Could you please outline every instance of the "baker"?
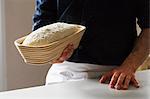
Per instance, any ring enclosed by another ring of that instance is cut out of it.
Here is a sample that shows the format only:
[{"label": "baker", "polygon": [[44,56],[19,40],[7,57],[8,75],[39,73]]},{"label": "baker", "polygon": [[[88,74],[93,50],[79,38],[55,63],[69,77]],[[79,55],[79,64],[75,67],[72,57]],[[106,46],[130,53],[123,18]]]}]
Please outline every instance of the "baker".
[{"label": "baker", "polygon": [[[69,44],[67,48],[64,51],[61,56],[58,60],[54,62],[48,73],[46,81],[47,85],[54,82],[59,82],[77,80],[81,80],[95,77],[99,76],[100,78],[99,82],[104,83],[108,81],[111,88],[120,89],[128,89],[129,85],[131,84],[137,88],[139,87],[139,83],[134,75],[137,69],[143,62],[149,54],[149,43],[148,41],[150,36],[149,11],[149,0],[114,0],[116,1],[110,0],[36,0],[36,8],[35,13],[33,17],[33,31],[37,29],[42,26],[53,23],[58,21],[63,22],[80,24],[86,26],[87,29],[83,36],[78,48],[74,50],[72,44]],[[139,36],[137,36],[136,25],[136,20],[142,30]],[[102,77],[98,75],[102,73]]]}]

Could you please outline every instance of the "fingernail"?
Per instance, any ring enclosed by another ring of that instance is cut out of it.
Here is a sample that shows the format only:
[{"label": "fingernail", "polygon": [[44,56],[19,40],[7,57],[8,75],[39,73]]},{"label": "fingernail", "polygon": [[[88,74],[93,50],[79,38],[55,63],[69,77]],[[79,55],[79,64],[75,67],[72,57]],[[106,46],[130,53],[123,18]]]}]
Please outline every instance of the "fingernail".
[{"label": "fingernail", "polygon": [[110,88],[114,88],[114,85],[109,85]]},{"label": "fingernail", "polygon": [[62,57],[58,60],[60,61],[64,61],[65,60],[64,57]]},{"label": "fingernail", "polygon": [[99,81],[100,83],[104,83],[104,81],[100,79]]},{"label": "fingernail", "polygon": [[137,85],[136,88],[139,88],[140,86],[141,85]]},{"label": "fingernail", "polygon": [[126,86],[125,85],[123,89],[126,90],[129,88]]},{"label": "fingernail", "polygon": [[120,86],[115,86],[115,89],[120,90]]}]

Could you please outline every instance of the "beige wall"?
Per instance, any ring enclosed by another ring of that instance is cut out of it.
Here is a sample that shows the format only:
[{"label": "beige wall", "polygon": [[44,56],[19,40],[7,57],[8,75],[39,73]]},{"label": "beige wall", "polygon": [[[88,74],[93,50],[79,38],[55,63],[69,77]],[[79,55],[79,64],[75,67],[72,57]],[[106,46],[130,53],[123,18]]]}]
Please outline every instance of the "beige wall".
[{"label": "beige wall", "polygon": [[7,58],[6,56],[7,68],[7,86],[8,90],[13,89],[27,87],[39,85],[43,84],[45,80],[45,76],[49,67],[48,65],[46,66],[33,66],[25,64],[22,59],[14,45],[14,40],[25,35],[31,31],[32,20],[32,16],[34,11],[34,0],[5,0],[5,9],[6,15],[5,13],[6,19],[6,52]]}]

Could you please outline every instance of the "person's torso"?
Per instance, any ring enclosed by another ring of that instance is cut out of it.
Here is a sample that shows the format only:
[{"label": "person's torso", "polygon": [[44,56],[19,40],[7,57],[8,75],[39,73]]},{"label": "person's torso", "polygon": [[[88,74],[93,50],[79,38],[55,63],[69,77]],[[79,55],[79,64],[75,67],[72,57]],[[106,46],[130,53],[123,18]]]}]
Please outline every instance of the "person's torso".
[{"label": "person's torso", "polygon": [[116,1],[110,0],[65,0],[68,1],[67,5],[63,6],[64,5],[63,1],[60,0],[59,5],[61,10],[60,11],[60,15],[61,13],[59,20],[60,21],[71,23],[75,23],[83,25],[85,25],[87,28],[86,32],[85,32],[78,48],[69,60],[70,61],[78,62],[82,62],[107,65],[120,65],[129,54],[133,48],[136,37],[136,5],[135,0],[114,0]]}]

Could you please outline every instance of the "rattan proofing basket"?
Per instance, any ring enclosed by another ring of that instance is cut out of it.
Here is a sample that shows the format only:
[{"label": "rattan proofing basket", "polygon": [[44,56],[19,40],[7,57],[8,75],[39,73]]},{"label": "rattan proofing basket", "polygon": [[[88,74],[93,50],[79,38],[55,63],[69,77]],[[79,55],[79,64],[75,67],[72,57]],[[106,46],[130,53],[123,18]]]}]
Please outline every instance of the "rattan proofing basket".
[{"label": "rattan proofing basket", "polygon": [[26,36],[18,39],[14,42],[16,47],[21,55],[25,62],[25,63],[32,64],[37,64],[35,65],[42,64],[51,63],[53,61],[59,58],[61,55],[63,51],[69,43],[75,44],[74,45],[75,50],[77,48],[84,33],[86,28],[83,26],[79,25],[78,27],[79,27],[78,31],[60,40],[54,42],[47,45],[40,46],[36,47],[26,46],[22,45],[22,42],[25,40]]}]

